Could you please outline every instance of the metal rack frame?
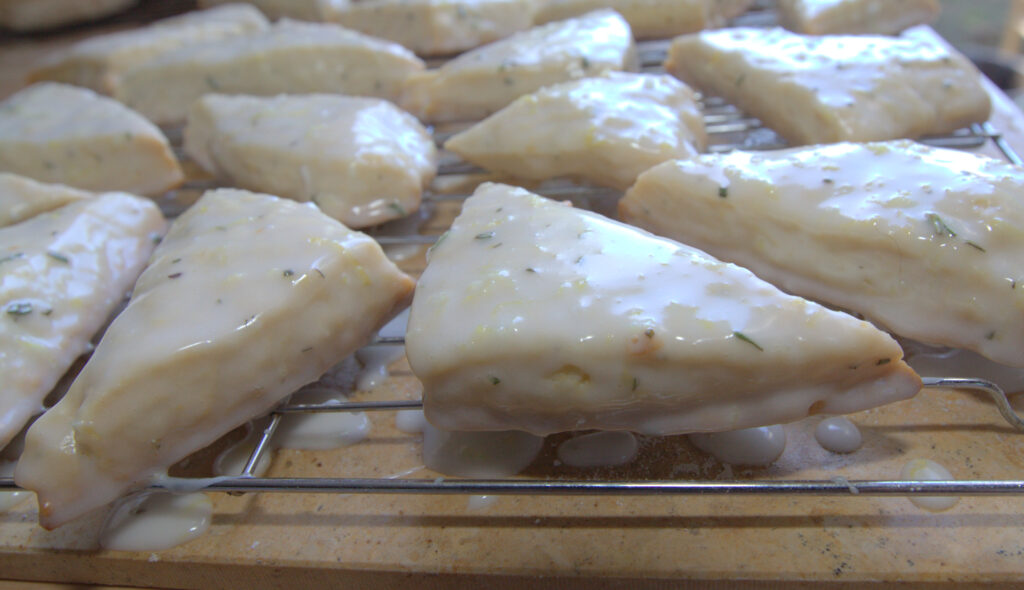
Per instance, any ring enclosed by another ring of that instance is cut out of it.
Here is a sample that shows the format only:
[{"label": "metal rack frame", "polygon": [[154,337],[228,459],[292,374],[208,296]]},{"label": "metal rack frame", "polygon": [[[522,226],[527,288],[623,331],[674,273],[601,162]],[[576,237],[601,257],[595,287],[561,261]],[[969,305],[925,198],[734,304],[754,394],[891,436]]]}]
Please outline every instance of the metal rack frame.
[{"label": "metal rack frame", "polygon": [[[273,412],[240,476],[197,479],[166,478],[144,489],[148,491],[206,491],[236,493],[263,492],[418,494],[555,495],[569,496],[588,495],[627,496],[674,495],[890,496],[933,495],[990,496],[1024,495],[1024,480],[909,481],[891,480],[850,480],[840,477],[824,480],[703,481],[611,481],[513,478],[507,479],[419,479],[308,477],[271,478],[254,476],[255,468],[272,447],[270,442],[284,414],[312,412],[392,411],[423,408],[421,401],[377,401],[318,404],[292,404],[287,400]],[[701,98],[707,132],[712,141],[709,152],[724,152],[736,149],[772,149],[785,147],[784,143],[759,143],[755,146],[716,140],[731,134],[747,134],[762,127],[760,122],[714,96]],[[919,141],[930,145],[955,148],[979,147],[991,141],[1009,163],[1024,165],[1021,158],[992,125],[986,121],[946,136],[925,138]],[[924,389],[949,388],[984,392],[992,398],[1001,416],[1015,429],[1024,433],[1024,420],[1013,409],[1004,391],[993,383],[978,379],[946,378],[924,378]],[[588,198],[615,196],[621,193],[610,189],[573,185],[538,190],[538,194],[559,198],[579,197]],[[643,71],[658,71],[665,56],[667,41],[640,43],[640,52]],[[433,243],[440,235],[373,235],[381,245],[425,245]],[[438,176],[478,173],[482,170],[444,153]],[[463,200],[470,194],[429,192],[423,196],[425,202]],[[459,130],[450,125],[433,131],[438,144]],[[378,338],[371,345],[404,346],[404,338]],[[189,182],[183,190],[202,190],[218,186],[215,182]],[[19,491],[12,478],[0,478],[0,491]],[[167,135],[180,140],[180,130],[173,130]],[[763,14],[754,13],[750,18],[761,19]]]}]

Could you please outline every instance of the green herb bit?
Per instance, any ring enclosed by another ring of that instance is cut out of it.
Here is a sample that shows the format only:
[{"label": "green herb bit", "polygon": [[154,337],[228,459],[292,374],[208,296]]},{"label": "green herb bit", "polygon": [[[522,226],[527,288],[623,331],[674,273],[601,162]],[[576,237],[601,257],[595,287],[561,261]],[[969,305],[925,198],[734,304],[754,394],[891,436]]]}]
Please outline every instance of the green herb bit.
[{"label": "green herb bit", "polygon": [[406,209],[396,202],[392,202],[388,204],[388,207],[392,209],[398,216],[403,217],[407,215]]},{"label": "green herb bit", "polygon": [[32,302],[21,301],[23,302],[14,302],[8,305],[6,309],[6,314],[13,316],[22,316],[30,314],[33,310]]},{"label": "green herb bit", "polygon": [[306,353],[310,352],[314,349],[311,345],[310,347],[303,348],[301,351],[302,353]]},{"label": "green herb bit", "polygon": [[489,379],[492,385],[496,386],[501,383],[501,381],[498,377],[492,376]]},{"label": "green herb bit", "polygon": [[43,316],[48,316],[52,315],[54,309],[50,308],[42,312],[41,312]]},{"label": "green herb bit", "polygon": [[438,247],[448,236],[450,232],[446,231],[442,234],[441,234],[431,247],[430,247],[428,251],[432,251]]},{"label": "green herb bit", "polygon": [[986,252],[985,248],[971,241],[966,241],[965,243],[969,246],[981,252]]},{"label": "green herb bit", "polygon": [[524,270],[529,273],[537,273],[537,271],[533,268],[529,267]]},{"label": "green herb bit", "polygon": [[583,69],[589,69],[591,65],[591,63],[589,59],[585,56],[584,55],[581,59],[581,65]]},{"label": "green herb bit", "polygon": [[325,275],[324,274],[320,269],[316,268],[313,269],[319,274],[319,276],[323,279],[325,279]]},{"label": "green herb bit", "polygon": [[[475,236],[475,239],[480,240],[484,240],[492,238],[495,236],[495,232],[492,231],[480,233]],[[438,242],[442,241],[439,238]]]},{"label": "green herb bit", "polygon": [[876,366],[880,366],[888,364],[892,361],[888,358],[882,358],[884,359],[880,359],[876,362]]},{"label": "green herb bit", "polygon": [[64,264],[70,264],[69,258],[63,254],[59,252],[53,251],[47,251],[46,254],[49,257],[55,260]]},{"label": "green herb bit", "polygon": [[182,258],[176,258],[172,260],[172,264],[176,264],[182,261]]},{"label": "green herb bit", "polygon": [[937,235],[947,235],[950,237],[956,237],[956,233],[935,213],[927,213],[926,218],[932,225]]},{"label": "green herb bit", "polygon": [[644,335],[648,338],[652,340],[655,335],[655,331],[651,328],[649,328],[644,331]]},{"label": "green herb bit", "polygon": [[290,269],[287,269],[283,271],[283,276],[286,277],[290,277],[294,275],[294,271]]},{"label": "green herb bit", "polygon": [[718,190],[718,196],[721,198],[727,198],[728,196],[728,188],[725,186],[720,186]]},{"label": "green herb bit", "polygon": [[162,236],[158,234],[152,234],[151,233],[150,238],[153,244],[159,245],[162,241]]},{"label": "green herb bit", "polygon": [[633,377],[632,380],[632,387],[631,391],[636,391],[638,387],[638,381],[637,377]]},{"label": "green herb bit", "polygon": [[733,336],[753,346],[758,350],[763,352],[764,350],[761,346],[742,332],[734,331]]},{"label": "green herb bit", "polygon": [[824,178],[823,181],[823,183],[828,184],[833,184],[834,182],[834,180],[830,178]]},{"label": "green herb bit", "polygon": [[738,87],[742,85],[745,80],[746,76],[746,73],[742,73],[736,78],[735,85]]},{"label": "green herb bit", "polygon": [[182,276],[183,272],[178,272],[168,275],[169,280],[170,279],[176,279]]},{"label": "green herb bit", "polygon": [[989,332],[988,332],[985,337],[988,340],[994,340],[997,331],[993,330]]},{"label": "green herb bit", "polygon": [[24,257],[26,255],[22,252],[16,252],[9,255],[0,258],[0,264],[6,262]]}]

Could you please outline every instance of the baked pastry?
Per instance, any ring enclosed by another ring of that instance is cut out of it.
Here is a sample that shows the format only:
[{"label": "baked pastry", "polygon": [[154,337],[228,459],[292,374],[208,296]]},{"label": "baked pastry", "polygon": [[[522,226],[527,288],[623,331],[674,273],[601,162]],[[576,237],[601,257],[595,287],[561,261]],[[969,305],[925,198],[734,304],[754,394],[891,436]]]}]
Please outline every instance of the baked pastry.
[{"label": "baked pastry", "polygon": [[40,31],[83,22],[93,21],[122,12],[138,3],[138,0],[0,0],[0,27],[22,32]]},{"label": "baked pastry", "polygon": [[785,27],[797,33],[818,35],[833,34],[896,34],[909,27],[934,21],[941,10],[938,0],[901,0],[897,1],[873,0],[779,0],[778,5],[780,23]]},{"label": "baked pastry", "polygon": [[532,27],[536,0],[362,0],[338,6],[327,11],[328,20],[339,23],[348,28],[397,42],[420,55],[447,55],[478,47]]},{"label": "baked pastry", "polygon": [[266,31],[183,48],[164,54],[133,69],[125,75],[115,94],[117,98],[160,125],[184,122],[191,103],[206,93],[269,95],[284,93],[298,94],[322,92],[395,99],[409,76],[424,69],[424,63],[408,50],[397,44],[344,29],[336,25],[282,20]]},{"label": "baked pastry", "polygon": [[408,361],[422,383],[425,417],[438,428],[452,430],[523,430],[538,434],[587,429],[628,430],[654,435],[726,430],[791,421],[816,413],[847,413],[913,396],[921,386],[918,376],[901,360],[902,351],[893,339],[868,323],[784,293],[744,269],[717,260],[700,251],[592,213],[506,185],[484,184],[468,199],[448,234],[435,245],[417,286],[406,337]]},{"label": "baked pastry", "polygon": [[243,4],[232,4],[204,11],[196,11],[157,21],[147,26],[86,38],[52,54],[29,75],[30,81],[54,81],[83,86],[108,95],[113,93],[122,75],[129,69],[161,54],[184,46],[264,30],[269,26],[267,19],[254,7]]},{"label": "baked pastry", "polygon": [[207,192],[174,223],[136,285],[128,307],[113,321],[90,359],[61,401],[30,426],[14,478],[19,485],[36,492],[40,506],[40,523],[50,529],[109,502],[236,427],[270,410],[276,403],[354,351],[406,304],[414,282],[395,267],[371,238],[348,229],[311,206],[239,190],[225,189]]},{"label": "baked pastry", "polygon": [[0,172],[0,228],[24,221],[41,213],[62,207],[73,202],[91,198],[96,194],[62,185],[41,183],[15,174]]},{"label": "baked pastry", "polygon": [[563,176],[573,176],[620,189],[628,188],[640,173],[663,161],[694,156],[705,148],[706,138],[702,115],[694,93],[688,86],[667,75],[610,72],[602,76],[577,80],[547,87],[522,97],[492,116],[449,139],[444,147],[468,161],[493,171],[524,179],[541,180]]},{"label": "baked pastry", "polygon": [[629,23],[635,37],[639,39],[664,38],[724,26],[728,21],[744,12],[753,4],[752,0],[542,0],[535,22],[544,23],[574,17],[599,8],[611,8],[620,13]]},{"label": "baked pastry", "polygon": [[503,108],[519,97],[549,85],[599,74],[608,70],[636,70],[638,66],[636,48],[628,25],[620,15],[610,10],[599,10],[580,17],[539,26],[465,53],[436,69],[414,75],[409,79],[399,104],[426,122],[468,121],[481,119]]},{"label": "baked pastry", "polygon": [[351,227],[364,227],[404,216],[418,209],[423,190],[430,183],[437,171],[437,152],[433,139],[415,118],[382,99],[326,95],[283,95],[275,97],[229,96],[209,93],[192,105],[184,135],[185,152],[204,169],[234,185],[300,201],[314,201],[322,211]]},{"label": "baked pastry", "polygon": [[33,416],[41,412],[43,400],[75,360],[86,351],[93,336],[105,323],[135,282],[165,227],[163,216],[151,201],[123,193],[107,193],[50,211],[18,224],[0,228],[0,270],[3,274],[0,290],[0,392],[0,448],[4,447]]},{"label": "baked pastry", "polygon": [[872,36],[802,36],[780,29],[743,28],[704,32],[674,39],[665,66],[669,72],[706,93],[720,96],[761,120],[793,144],[808,144],[896,139],[946,133],[989,118],[990,97],[981,84],[979,71],[962,55],[929,39],[910,34],[900,38]]},{"label": "baked pastry", "polygon": [[734,152],[666,163],[645,172],[619,204],[623,220],[705,250],[719,258],[745,266],[786,291],[854,311],[897,334],[928,344],[970,349],[1005,365],[1024,366],[1024,315],[1020,309],[1024,277],[1018,262],[1024,258],[1024,203],[1024,171],[1014,165],[960,151],[928,147],[908,141],[865,144],[841,144],[759,153]]},{"label": "baked pastry", "polygon": [[60,183],[79,188],[97,191],[123,191],[150,196],[159,195],[181,184],[184,179],[182,170],[162,132],[146,119],[114,100],[84,88],[54,83],[39,83],[17,93],[0,104],[0,171],[11,172],[46,182]]},{"label": "baked pastry", "polygon": [[[341,7],[349,4],[349,0],[241,0],[255,6],[269,18],[273,19],[288,18],[317,22],[325,21],[327,12],[334,7]],[[199,0],[198,5],[203,8],[228,3],[236,2],[240,0]]]}]

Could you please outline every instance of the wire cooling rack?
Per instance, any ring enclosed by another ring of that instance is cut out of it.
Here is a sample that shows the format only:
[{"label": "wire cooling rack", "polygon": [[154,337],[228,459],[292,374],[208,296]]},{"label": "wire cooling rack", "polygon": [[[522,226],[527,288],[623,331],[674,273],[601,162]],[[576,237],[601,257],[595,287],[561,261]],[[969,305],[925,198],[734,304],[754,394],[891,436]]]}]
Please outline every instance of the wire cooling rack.
[{"label": "wire cooling rack", "polygon": [[[826,480],[695,481],[665,480],[624,481],[514,478],[502,479],[433,478],[427,479],[342,477],[255,477],[256,467],[273,448],[271,441],[283,417],[288,414],[330,412],[389,412],[422,408],[422,402],[402,400],[307,404],[284,403],[273,411],[240,475],[199,479],[166,478],[149,486],[147,490],[281,493],[286,492],[324,493],[538,495],[605,495],[609,496],[696,495],[879,496],[942,495],[979,496],[1024,494],[1024,480],[967,480],[955,481],[851,480],[839,476]],[[700,97],[711,152],[778,149],[787,146],[781,138],[758,121],[717,97]],[[944,136],[929,137],[918,140],[929,145],[962,149],[977,148],[991,142],[1008,161],[1021,166],[1024,162],[993,125],[983,122]],[[990,396],[1003,419],[1016,430],[1024,433],[1024,420],[1014,411],[1004,391],[994,383],[979,379],[955,378],[923,378],[924,390],[951,389],[978,391]],[[622,192],[605,188],[561,183],[539,188],[536,193],[559,199],[583,199],[618,198]],[[384,226],[367,230],[381,245],[425,245],[433,243],[441,233],[425,235],[414,230],[397,233]],[[643,72],[661,72],[669,41],[640,42],[639,47]],[[485,172],[442,150],[438,176],[444,178]],[[771,25],[775,16],[761,4],[760,8],[741,18],[737,25]],[[428,191],[424,196],[424,203],[464,200],[471,193]],[[438,145],[471,123],[442,125],[431,130]],[[370,346],[405,346],[403,337],[377,337]],[[218,187],[216,182],[188,182],[184,190],[195,191]],[[19,490],[11,478],[0,478],[0,491]],[[167,132],[180,153],[180,129]],[[166,212],[172,215],[179,213],[171,206]]]}]

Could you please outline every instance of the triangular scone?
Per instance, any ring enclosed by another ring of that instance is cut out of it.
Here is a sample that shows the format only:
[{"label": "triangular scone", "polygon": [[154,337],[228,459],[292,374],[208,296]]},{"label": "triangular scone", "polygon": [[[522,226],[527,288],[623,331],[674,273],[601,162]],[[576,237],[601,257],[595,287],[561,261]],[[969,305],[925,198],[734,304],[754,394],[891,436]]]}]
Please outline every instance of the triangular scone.
[{"label": "triangular scone", "polygon": [[185,47],[164,54],[134,68],[125,74],[113,95],[158,124],[170,124],[183,122],[192,103],[204,94],[213,93],[262,95],[324,93],[379,97],[393,100],[397,98],[407,78],[425,68],[424,63],[411,52],[400,45],[330,24],[282,20],[267,30],[244,36]]},{"label": "triangular scone", "polygon": [[0,172],[0,228],[24,221],[41,213],[62,207],[73,202],[96,197],[94,193],[76,189],[63,185],[42,183],[15,174]]},{"label": "triangular scone", "polygon": [[537,92],[520,98],[504,109],[447,141],[444,146],[467,160],[490,170],[529,180],[542,180],[563,176],[574,176],[619,189],[628,188],[640,173],[657,164],[671,159],[693,157],[703,149],[707,141],[702,115],[694,93],[689,87],[667,75],[610,72],[602,76],[573,81],[544,88]]},{"label": "triangular scone", "polygon": [[779,28],[771,29],[737,28],[686,35],[673,41],[665,67],[671,73],[706,93],[720,96],[758,118],[793,144],[808,144],[895,139],[950,132],[969,124],[989,119],[990,99],[981,84],[981,74],[964,56],[932,40],[909,33],[902,38],[871,36],[801,36]]},{"label": "triangular scone", "polygon": [[181,184],[184,179],[182,170],[162,132],[149,121],[116,101],[87,89],[58,83],[39,83],[19,92],[0,103],[0,169],[43,181],[58,183],[94,191],[123,191],[156,197]]},{"label": "triangular scone", "polygon": [[238,3],[205,11],[196,11],[157,21],[148,26],[87,38],[55,53],[30,75],[31,81],[49,80],[84,86],[104,94],[112,94],[122,75],[130,68],[171,50],[197,43],[235,36],[266,29],[269,25],[267,19],[255,8],[246,4]]},{"label": "triangular scone", "polygon": [[106,193],[42,214],[21,223],[0,229],[0,407],[0,448],[4,447],[22,428],[31,417],[41,412],[43,400],[78,356],[86,351],[93,336],[101,328],[135,282],[165,227],[163,216],[151,201],[123,193]]},{"label": "triangular scone", "polygon": [[940,11],[939,0],[903,0],[883,2],[876,0],[779,0],[778,5],[780,22],[788,29],[798,33],[819,35],[832,34],[896,34],[909,27],[934,21]]},{"label": "triangular scone", "polygon": [[350,227],[359,228],[405,216],[419,208],[422,193],[434,177],[437,166],[437,151],[433,139],[415,118],[382,99],[333,95],[283,95],[275,97],[231,96],[209,94],[192,104],[184,136],[185,153],[208,171],[237,186],[302,201],[315,201],[321,210]]},{"label": "triangular scone", "polygon": [[98,347],[63,399],[30,427],[16,474],[18,484],[37,493],[42,526],[54,527],[106,503],[241,424],[270,410],[277,402],[355,350],[408,301],[414,282],[396,268],[371,238],[348,229],[311,206],[239,190],[223,189],[209,192],[175,221],[136,285],[131,301],[108,329]]},{"label": "triangular scone", "polygon": [[[253,5],[269,18],[274,19],[289,18],[317,22],[324,21],[328,10],[335,7],[340,8],[348,4],[350,0],[245,0]],[[239,0],[199,0],[198,5],[202,8],[223,4],[237,2]]]},{"label": "triangular scone", "polygon": [[641,175],[619,206],[621,217],[628,222],[703,249],[720,258],[743,265],[787,291],[858,312],[898,334],[931,344],[972,349],[1000,363],[1024,367],[1024,273],[1020,267],[1024,256],[1024,170],[1003,162],[955,150],[933,148],[907,141],[867,144],[841,144],[759,153],[736,152],[665,163]]},{"label": "triangular scone", "polygon": [[636,70],[638,66],[636,48],[628,23],[617,13],[610,10],[598,10],[580,17],[539,26],[465,53],[436,69],[410,77],[399,104],[424,121],[434,122],[479,120],[503,108],[519,97],[549,85],[599,74],[604,71]]},{"label": "triangular scone", "polygon": [[663,38],[723,26],[731,19],[744,12],[753,4],[752,0],[543,0],[535,21],[541,23],[569,18],[600,8],[611,8],[620,13],[629,23],[637,39]]},{"label": "triangular scone", "polygon": [[344,4],[327,10],[327,18],[348,28],[397,42],[421,55],[448,55],[474,48],[531,28],[537,0],[361,0]]},{"label": "triangular scone", "polygon": [[819,412],[847,413],[914,396],[921,384],[916,374],[901,360],[902,351],[893,339],[868,323],[784,293],[744,269],[718,261],[700,251],[589,212],[505,185],[483,184],[467,202],[446,237],[435,246],[416,290],[407,333],[407,355],[413,371],[424,384],[423,401],[428,420],[438,428],[456,430],[524,430],[539,434],[593,428],[659,434],[726,430],[791,421]]}]

